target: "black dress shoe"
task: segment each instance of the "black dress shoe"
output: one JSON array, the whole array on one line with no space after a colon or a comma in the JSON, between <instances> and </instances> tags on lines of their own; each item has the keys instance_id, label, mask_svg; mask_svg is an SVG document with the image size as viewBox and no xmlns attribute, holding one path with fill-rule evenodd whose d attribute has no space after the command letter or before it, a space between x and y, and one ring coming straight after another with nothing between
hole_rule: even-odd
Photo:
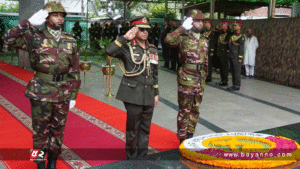
<instances>
[{"instance_id":1,"label":"black dress shoe","mask_svg":"<svg viewBox=\"0 0 300 169\"><path fill-rule=\"evenodd\" d=\"M233 86L228 88L225 90L232 91L237 91L241 89L238 87Z\"/></svg>"},{"instance_id":2,"label":"black dress shoe","mask_svg":"<svg viewBox=\"0 0 300 169\"><path fill-rule=\"evenodd\" d=\"M193 137L194 134L192 133L187 133L187 137L188 139Z\"/></svg>"},{"instance_id":3,"label":"black dress shoe","mask_svg":"<svg viewBox=\"0 0 300 169\"><path fill-rule=\"evenodd\" d=\"M44 160L43 162L37 163L38 169L46 169L45 162Z\"/></svg>"},{"instance_id":4,"label":"black dress shoe","mask_svg":"<svg viewBox=\"0 0 300 169\"><path fill-rule=\"evenodd\" d=\"M56 164L58 157L49 156L48 159L47 169L56 169Z\"/></svg>"},{"instance_id":5,"label":"black dress shoe","mask_svg":"<svg viewBox=\"0 0 300 169\"><path fill-rule=\"evenodd\" d=\"M205 83L206 82L211 82L213 80L209 79L206 79Z\"/></svg>"},{"instance_id":6,"label":"black dress shoe","mask_svg":"<svg viewBox=\"0 0 300 169\"><path fill-rule=\"evenodd\" d=\"M222 82L218 83L215 85L222 86L228 86L228 83Z\"/></svg>"},{"instance_id":7,"label":"black dress shoe","mask_svg":"<svg viewBox=\"0 0 300 169\"><path fill-rule=\"evenodd\" d=\"M183 141L187 139L184 138L182 138L180 139L180 143L181 145Z\"/></svg>"}]
</instances>

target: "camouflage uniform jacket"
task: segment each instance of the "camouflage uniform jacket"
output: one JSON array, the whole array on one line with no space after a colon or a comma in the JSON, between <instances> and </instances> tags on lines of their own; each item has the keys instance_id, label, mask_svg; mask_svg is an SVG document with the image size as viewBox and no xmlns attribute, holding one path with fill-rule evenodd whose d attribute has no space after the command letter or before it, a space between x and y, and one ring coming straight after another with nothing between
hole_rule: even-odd
<instances>
[{"instance_id":1,"label":"camouflage uniform jacket","mask_svg":"<svg viewBox=\"0 0 300 169\"><path fill-rule=\"evenodd\" d=\"M229 58L233 58L238 57L238 60L243 60L244 54L244 48L245 38L244 34L236 33L235 33L230 37L229 46Z\"/></svg>"},{"instance_id":2,"label":"camouflage uniform jacket","mask_svg":"<svg viewBox=\"0 0 300 169\"><path fill-rule=\"evenodd\" d=\"M202 80L206 78L207 73L208 69L208 56L209 40L205 36L201 35L198 40L194 35L192 31L188 31L181 26L173 32L168 34L165 40L165 43L172 47L179 47L180 61L183 65L178 72L178 82L183 85L198 87L200 87ZM199 65L199 70L195 70L183 67L186 64L192 64Z\"/></svg>"},{"instance_id":3,"label":"camouflage uniform jacket","mask_svg":"<svg viewBox=\"0 0 300 169\"><path fill-rule=\"evenodd\" d=\"M81 84L79 68L79 59L77 53L77 45L73 34L62 32L59 42L57 42L47 29L41 30L36 29L27 19L19 25L9 30L4 34L4 42L9 45L11 45L15 48L23 49L29 52L30 62L31 67L36 73L29 82L26 89L25 94L30 99L49 102L63 102L67 100L75 100ZM52 75L64 75L64 80L56 82L51 80Z\"/></svg>"},{"instance_id":4,"label":"camouflage uniform jacket","mask_svg":"<svg viewBox=\"0 0 300 169\"><path fill-rule=\"evenodd\" d=\"M132 60L130 50L128 45L130 45L132 48L135 61L137 62L141 61L143 54L146 54L148 58L150 58L151 62L150 67L150 75L147 69L142 73L138 75L134 76L123 76L116 98L117 99L127 103L130 103L138 105L154 105L154 96L159 95L158 82L158 52L156 47L147 43L145 50L137 44L136 40L128 41L122 36L121 36L106 48L106 53L110 56L118 58L122 60L124 64L125 70L131 72L134 68L138 67L139 72L142 70L143 64L139 66L135 64Z\"/></svg>"}]
</instances>

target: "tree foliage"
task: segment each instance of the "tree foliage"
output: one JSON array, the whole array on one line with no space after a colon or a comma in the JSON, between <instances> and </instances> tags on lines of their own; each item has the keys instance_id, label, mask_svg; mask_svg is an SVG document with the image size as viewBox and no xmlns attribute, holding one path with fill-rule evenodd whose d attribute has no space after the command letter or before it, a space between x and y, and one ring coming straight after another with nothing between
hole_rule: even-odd
<instances>
[{"instance_id":1,"label":"tree foliage","mask_svg":"<svg viewBox=\"0 0 300 169\"><path fill-rule=\"evenodd\" d=\"M19 11L19 4L7 3L0 3L0 12L11 12L18 13Z\"/></svg>"},{"instance_id":2,"label":"tree foliage","mask_svg":"<svg viewBox=\"0 0 300 169\"><path fill-rule=\"evenodd\" d=\"M164 19L169 21L171 20L175 20L177 17L176 13L172 9L168 9L168 11L166 11L165 4L166 3L160 3L162 4L157 4L150 9L150 12L149 17L154 18L164 18Z\"/></svg>"}]
</instances>

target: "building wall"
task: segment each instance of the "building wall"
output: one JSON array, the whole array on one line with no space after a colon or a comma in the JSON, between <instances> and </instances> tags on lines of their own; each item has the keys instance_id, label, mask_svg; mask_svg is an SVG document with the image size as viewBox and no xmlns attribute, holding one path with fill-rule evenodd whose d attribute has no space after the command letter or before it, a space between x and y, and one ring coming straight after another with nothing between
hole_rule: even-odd
<instances>
[{"instance_id":1,"label":"building wall","mask_svg":"<svg viewBox=\"0 0 300 169\"><path fill-rule=\"evenodd\" d=\"M241 15L243 16L247 16L251 18L252 17L268 17L268 7L260 7L262 8L253 9L255 10L246 11L246 12ZM284 15L291 16L291 8L276 8L275 11L275 15Z\"/></svg>"}]
</instances>

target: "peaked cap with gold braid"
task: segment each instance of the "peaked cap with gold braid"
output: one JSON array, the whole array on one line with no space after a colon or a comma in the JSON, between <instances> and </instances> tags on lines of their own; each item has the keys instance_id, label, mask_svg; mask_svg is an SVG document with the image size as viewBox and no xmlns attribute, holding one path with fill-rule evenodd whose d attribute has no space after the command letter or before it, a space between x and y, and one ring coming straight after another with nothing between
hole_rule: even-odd
<instances>
[{"instance_id":1,"label":"peaked cap with gold braid","mask_svg":"<svg viewBox=\"0 0 300 169\"><path fill-rule=\"evenodd\" d=\"M143 28L151 28L151 26L149 24L149 18L144 16L141 16L137 17L130 21L130 25L131 27L135 26Z\"/></svg>"}]
</instances>

